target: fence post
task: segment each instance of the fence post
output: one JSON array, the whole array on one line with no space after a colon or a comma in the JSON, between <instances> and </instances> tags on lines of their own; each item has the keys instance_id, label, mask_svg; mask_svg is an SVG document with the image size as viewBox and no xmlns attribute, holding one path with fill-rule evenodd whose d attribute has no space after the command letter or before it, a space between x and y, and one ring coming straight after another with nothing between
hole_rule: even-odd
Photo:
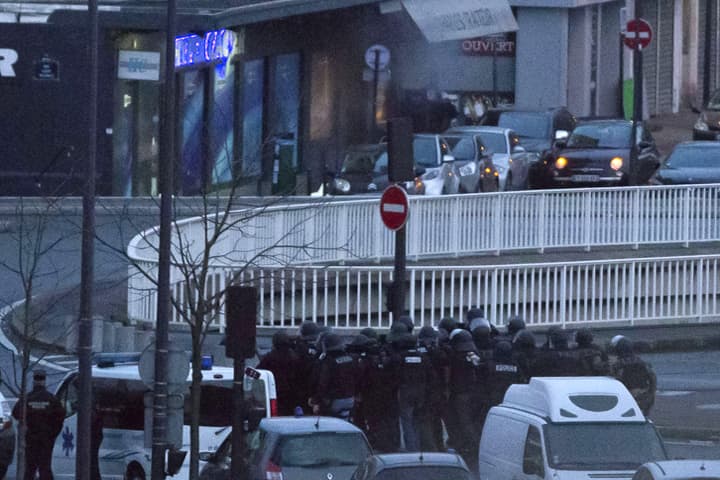
<instances>
[{"instance_id":1,"label":"fence post","mask_svg":"<svg viewBox=\"0 0 720 480\"><path fill-rule=\"evenodd\" d=\"M561 270L560 287L559 297L558 297L560 309L560 320L562 328L565 329L566 325L567 302L568 298L567 293L567 265L563 265Z\"/></svg>"},{"instance_id":2,"label":"fence post","mask_svg":"<svg viewBox=\"0 0 720 480\"><path fill-rule=\"evenodd\" d=\"M583 236L585 244L584 250L588 253L591 249L592 235L591 233L593 224L592 223L591 212L592 214L592 195L591 191L585 191L584 194L583 208L584 206L583 217L584 221L583 224L584 234Z\"/></svg>"},{"instance_id":3,"label":"fence post","mask_svg":"<svg viewBox=\"0 0 720 480\"><path fill-rule=\"evenodd\" d=\"M628 298L629 303L628 312L628 316L630 320L630 324L633 325L635 324L635 309L634 307L636 299L636 272L638 265L636 261L633 261L629 263L630 272L629 273Z\"/></svg>"},{"instance_id":4,"label":"fence post","mask_svg":"<svg viewBox=\"0 0 720 480\"><path fill-rule=\"evenodd\" d=\"M683 211L682 215L683 227L683 236L684 240L683 245L685 248L689 248L690 234L690 207L691 199L692 187L689 187L684 190L683 203Z\"/></svg>"},{"instance_id":5,"label":"fence post","mask_svg":"<svg viewBox=\"0 0 720 480\"><path fill-rule=\"evenodd\" d=\"M632 232L632 238L634 241L632 248L635 250L639 249L640 235L640 191L639 187L632 190L632 226L631 224Z\"/></svg>"},{"instance_id":6,"label":"fence post","mask_svg":"<svg viewBox=\"0 0 720 480\"><path fill-rule=\"evenodd\" d=\"M503 219L505 216L505 204L504 199L505 197L510 198L509 196L503 195L495 195L493 198L495 206L493 209L493 242L495 249L494 255L499 256L500 254L503 230Z\"/></svg>"},{"instance_id":7,"label":"fence post","mask_svg":"<svg viewBox=\"0 0 720 480\"><path fill-rule=\"evenodd\" d=\"M457 258L460 254L459 230L460 220L460 211L461 207L460 203L460 196L455 196L452 200L455 205L455 208L453 208L451 214L452 222L449 229L451 233L451 237L450 241L451 247L451 251L453 252L453 256Z\"/></svg>"},{"instance_id":8,"label":"fence post","mask_svg":"<svg viewBox=\"0 0 720 480\"><path fill-rule=\"evenodd\" d=\"M546 214L547 210L546 205L546 194L542 193L538 202L537 201L538 221L538 253L544 253L545 247L547 243L547 227Z\"/></svg>"},{"instance_id":9,"label":"fence post","mask_svg":"<svg viewBox=\"0 0 720 480\"><path fill-rule=\"evenodd\" d=\"M698 266L697 264L696 271L695 293L696 299L696 313L699 323L703 323L703 301L702 303L704 288L704 259L699 259Z\"/></svg>"}]
</instances>

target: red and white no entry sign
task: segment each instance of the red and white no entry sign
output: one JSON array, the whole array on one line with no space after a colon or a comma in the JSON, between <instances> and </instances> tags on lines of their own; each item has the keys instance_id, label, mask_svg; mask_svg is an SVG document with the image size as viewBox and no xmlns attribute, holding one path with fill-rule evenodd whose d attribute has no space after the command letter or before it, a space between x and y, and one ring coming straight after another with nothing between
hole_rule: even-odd
<instances>
[{"instance_id":1,"label":"red and white no entry sign","mask_svg":"<svg viewBox=\"0 0 720 480\"><path fill-rule=\"evenodd\" d=\"M384 191L380 200L380 212L381 218L386 227L392 230L398 230L404 226L407 220L409 212L409 201L407 193L402 187L395 185L390 185Z\"/></svg>"},{"instance_id":2,"label":"red and white no entry sign","mask_svg":"<svg viewBox=\"0 0 720 480\"><path fill-rule=\"evenodd\" d=\"M646 48L650 43L652 39L652 29L649 23L642 19L633 19L628 21L626 27L626 32L624 38L624 42L627 47L633 49L637 48L642 49Z\"/></svg>"}]
</instances>

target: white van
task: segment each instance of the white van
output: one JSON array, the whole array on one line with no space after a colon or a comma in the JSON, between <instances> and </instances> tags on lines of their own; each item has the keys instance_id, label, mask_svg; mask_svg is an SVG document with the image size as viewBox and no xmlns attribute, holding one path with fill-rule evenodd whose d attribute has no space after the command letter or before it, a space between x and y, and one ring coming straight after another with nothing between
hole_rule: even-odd
<instances>
[{"instance_id":1,"label":"white van","mask_svg":"<svg viewBox=\"0 0 720 480\"><path fill-rule=\"evenodd\" d=\"M145 411L143 399L148 389L141 380L136 357L109 356L92 367L92 386L103 420L103 437L99 454L99 467L103 479L145 479L150 477L151 461L150 448L145 448ZM219 367L208 364L203 367L203 378L201 386L200 439L199 451L215 451L231 431L233 368ZM65 377L58 387L56 393L66 412L63 428L55 443L52 462L53 472L56 479L75 479L78 390L78 372L72 372ZM268 417L276 413L276 393L274 377L271 372L247 367L243 382L246 405L257 414ZM188 389L185 395L185 425L183 429L183 450L190 451L189 404L189 388L192 372L188 376ZM188 478L189 453L182 468L174 478Z\"/></svg>"},{"instance_id":2,"label":"white van","mask_svg":"<svg viewBox=\"0 0 720 480\"><path fill-rule=\"evenodd\" d=\"M600 478L631 478L638 467L645 462L668 459L665 447L653 424L646 419L628 390L617 380L607 377L535 377L527 384L512 385L507 391L502 404L491 408L484 424L479 449L479 475L482 480L500 480L541 479L554 480Z\"/></svg>"}]
</instances>

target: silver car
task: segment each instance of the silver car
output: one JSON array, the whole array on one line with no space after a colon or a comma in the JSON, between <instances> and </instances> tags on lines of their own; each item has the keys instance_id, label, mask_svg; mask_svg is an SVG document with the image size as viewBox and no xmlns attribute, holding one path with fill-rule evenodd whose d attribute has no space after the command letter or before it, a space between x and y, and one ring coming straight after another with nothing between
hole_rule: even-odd
<instances>
[{"instance_id":1,"label":"silver car","mask_svg":"<svg viewBox=\"0 0 720 480\"><path fill-rule=\"evenodd\" d=\"M413 148L414 164L418 178L418 193L429 195L455 194L460 192L460 175L454 158L450 153L450 148L447 142L441 135L431 134L414 134L413 139Z\"/></svg>"},{"instance_id":2,"label":"silver car","mask_svg":"<svg viewBox=\"0 0 720 480\"><path fill-rule=\"evenodd\" d=\"M467 134L479 136L488 152L492 152L492 160L499 175L499 190L503 191L528 189L528 178L530 165L538 160L538 154L526 151L520 142L520 137L512 130L503 127L483 126L459 126L447 130L445 134Z\"/></svg>"}]
</instances>

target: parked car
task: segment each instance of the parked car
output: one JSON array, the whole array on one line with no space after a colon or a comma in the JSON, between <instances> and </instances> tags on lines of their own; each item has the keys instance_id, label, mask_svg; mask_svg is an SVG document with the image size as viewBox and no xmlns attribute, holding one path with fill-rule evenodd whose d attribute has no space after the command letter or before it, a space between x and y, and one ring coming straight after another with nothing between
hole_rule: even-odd
<instances>
[{"instance_id":1,"label":"parked car","mask_svg":"<svg viewBox=\"0 0 720 480\"><path fill-rule=\"evenodd\" d=\"M414 134L413 139L414 162L416 175L415 181L405 181L404 185L409 194L422 194L435 195L459 193L461 175L450 152L450 146L442 136L434 134ZM350 148L351 154L346 155L341 172L329 181L328 194L343 195L363 193L380 193L389 185L388 172L388 159L387 145L383 143L373 149L367 146ZM365 147L368 152L365 156L361 153Z\"/></svg>"},{"instance_id":2,"label":"parked car","mask_svg":"<svg viewBox=\"0 0 720 480\"><path fill-rule=\"evenodd\" d=\"M720 88L712 93L707 104L701 109L692 106L692 110L699 115L693 127L693 140L720 140Z\"/></svg>"},{"instance_id":3,"label":"parked car","mask_svg":"<svg viewBox=\"0 0 720 480\"><path fill-rule=\"evenodd\" d=\"M258 429L246 435L248 480L301 480L320 479L349 480L357 468L371 453L371 448L362 430L350 423L343 420L331 417L275 417L262 419ZM216 452L200 452L201 460L207 462L202 468L200 474L200 480L219 479L230 479L232 437L228 436Z\"/></svg>"},{"instance_id":4,"label":"parked car","mask_svg":"<svg viewBox=\"0 0 720 480\"><path fill-rule=\"evenodd\" d=\"M619 118L611 120L592 120L579 123L566 141L562 140L557 142L553 160L545 167L548 172L545 176L550 187L609 186L618 186L634 184L646 184L660 165L660 155L650 131L641 122L637 127L636 142L632 141L633 123Z\"/></svg>"},{"instance_id":5,"label":"parked car","mask_svg":"<svg viewBox=\"0 0 720 480\"><path fill-rule=\"evenodd\" d=\"M665 159L650 182L654 184L665 184L669 185L684 184L720 183L720 142L695 141L681 143L675 146L671 152Z\"/></svg>"},{"instance_id":6,"label":"parked car","mask_svg":"<svg viewBox=\"0 0 720 480\"><path fill-rule=\"evenodd\" d=\"M495 125L513 130L520 137L523 147L528 151L536 153L540 159L530 165L529 174L529 183L531 187L546 187L548 182L546 167L551 160L551 155L554 141L567 138L570 132L574 129L577 122L575 116L564 107L557 107L544 110L499 110L499 114L487 115L480 123L484 125Z\"/></svg>"},{"instance_id":7,"label":"parked car","mask_svg":"<svg viewBox=\"0 0 720 480\"><path fill-rule=\"evenodd\" d=\"M520 137L512 130L500 127L484 126L460 126L449 129L443 135L447 136L454 134L472 135L479 138L483 143L487 151L491 154L492 162L498 173L498 189L502 191L527 189L528 185L528 177L530 165L538 160L538 155L533 152L528 152L522 145Z\"/></svg>"},{"instance_id":8,"label":"parked car","mask_svg":"<svg viewBox=\"0 0 720 480\"><path fill-rule=\"evenodd\" d=\"M646 463L640 466L633 476L632 480L720 480L720 460L686 459L679 459L675 460L670 460L651 462Z\"/></svg>"},{"instance_id":9,"label":"parked car","mask_svg":"<svg viewBox=\"0 0 720 480\"><path fill-rule=\"evenodd\" d=\"M413 480L417 479L430 480L472 480L473 476L463 460L459 455L453 453L420 452L414 453L379 454L367 457L359 466L353 475L351 480Z\"/></svg>"},{"instance_id":10,"label":"parked car","mask_svg":"<svg viewBox=\"0 0 720 480\"><path fill-rule=\"evenodd\" d=\"M459 176L461 193L494 192L498 191L499 185L499 172L494 163L492 153L487 150L480 137L481 136L463 133L444 133L443 138L448 142Z\"/></svg>"}]
</instances>

